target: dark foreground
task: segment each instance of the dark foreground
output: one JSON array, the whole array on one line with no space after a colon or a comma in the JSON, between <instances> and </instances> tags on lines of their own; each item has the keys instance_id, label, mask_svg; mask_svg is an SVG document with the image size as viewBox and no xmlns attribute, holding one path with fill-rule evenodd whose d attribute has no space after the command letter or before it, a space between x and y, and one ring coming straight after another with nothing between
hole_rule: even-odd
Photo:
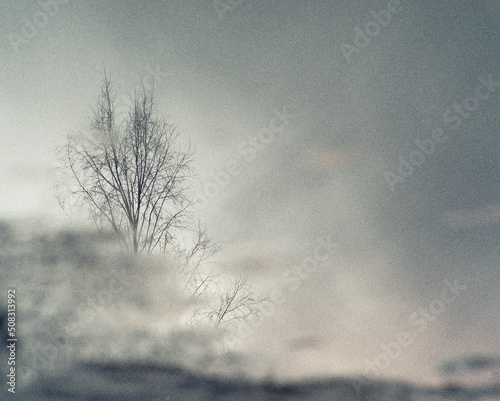
<instances>
[{"instance_id":1,"label":"dark foreground","mask_svg":"<svg viewBox=\"0 0 500 401\"><path fill-rule=\"evenodd\" d=\"M498 384L469 389L457 387L426 389L413 387L404 383L378 382L368 382L356 383L348 379L334 379L322 381L297 383L255 382L243 380L231 380L192 374L180 368L147 364L126 364L114 363L98 364L81 364L58 374L40 378L27 389L17 391L15 396L7 393L4 399L16 399L30 401L68 401L73 400L102 401L180 401L233 400L243 401L270 400L309 400L313 401L388 400L500 400L500 388Z\"/></svg>"}]
</instances>

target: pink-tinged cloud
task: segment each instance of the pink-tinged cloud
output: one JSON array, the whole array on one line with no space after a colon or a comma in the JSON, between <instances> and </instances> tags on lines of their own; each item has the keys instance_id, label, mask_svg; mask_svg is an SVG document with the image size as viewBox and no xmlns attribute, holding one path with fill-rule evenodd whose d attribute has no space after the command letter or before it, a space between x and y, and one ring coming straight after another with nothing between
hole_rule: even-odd
<instances>
[{"instance_id":1,"label":"pink-tinged cloud","mask_svg":"<svg viewBox=\"0 0 500 401\"><path fill-rule=\"evenodd\" d=\"M334 149L332 150L313 151L309 156L309 165L316 170L325 171L331 171L340 169L359 160L363 153L358 149Z\"/></svg>"},{"instance_id":2,"label":"pink-tinged cloud","mask_svg":"<svg viewBox=\"0 0 500 401\"><path fill-rule=\"evenodd\" d=\"M454 229L465 228L471 228L483 226L488 226L500 224L500 204L495 204L474 209L470 209L450 211L446 213L443 218L443 223L446 227Z\"/></svg>"}]
</instances>

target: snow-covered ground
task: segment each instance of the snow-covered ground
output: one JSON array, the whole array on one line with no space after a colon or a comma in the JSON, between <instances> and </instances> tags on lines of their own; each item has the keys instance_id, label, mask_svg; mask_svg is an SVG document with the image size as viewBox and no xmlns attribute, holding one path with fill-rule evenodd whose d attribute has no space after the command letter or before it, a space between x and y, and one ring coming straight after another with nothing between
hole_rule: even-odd
<instances>
[{"instance_id":1,"label":"snow-covered ground","mask_svg":"<svg viewBox=\"0 0 500 401\"><path fill-rule=\"evenodd\" d=\"M5 379L0 392L0 399L41 400L135 400L159 401L188 400L472 400L500 400L500 382L489 372L487 379L466 383L459 380L439 388L425 388L406 383L350 378L313 379L286 382L276 379L271 362L239 353L223 351L220 346L222 334L206 329L188 329L181 323L193 306L183 292L175 273L165 260L145 257L135 258L122 252L111 237L85 232L36 232L30 228L21 229L1 223L0 228L0 292L2 299L7 299L8 288L16 290L16 394L10 394ZM493 362L462 358L443 366L450 373L460 373L487 368L494 371ZM3 378L7 373L7 355L4 351L0 368ZM5 317L6 303L1 306Z\"/></svg>"}]
</instances>

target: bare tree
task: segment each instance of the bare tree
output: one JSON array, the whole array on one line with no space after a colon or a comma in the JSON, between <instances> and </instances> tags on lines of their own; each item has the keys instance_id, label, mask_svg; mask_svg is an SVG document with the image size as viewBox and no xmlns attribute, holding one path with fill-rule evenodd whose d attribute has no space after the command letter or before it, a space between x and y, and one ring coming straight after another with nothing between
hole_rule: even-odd
<instances>
[{"instance_id":1,"label":"bare tree","mask_svg":"<svg viewBox=\"0 0 500 401\"><path fill-rule=\"evenodd\" d=\"M262 308L265 304L273 301L268 297L258 296L252 287L248 285L247 279L243 277L231 280L216 275L207 277L199 284L207 287L199 294L211 293L211 302L207 305L202 305L195 311L191 323L195 324L205 319L216 327L227 323L244 321L254 316L259 316L262 312Z\"/></svg>"},{"instance_id":2,"label":"bare tree","mask_svg":"<svg viewBox=\"0 0 500 401\"><path fill-rule=\"evenodd\" d=\"M249 287L245 278L242 277L234 281L228 286L217 294L218 296L217 308L213 309L208 316L213 319L216 327L223 323L234 321L238 321L245 320L252 316L260 315L260 308L264 302L270 302L270 299L266 297L257 297L252 289Z\"/></svg>"},{"instance_id":3,"label":"bare tree","mask_svg":"<svg viewBox=\"0 0 500 401\"><path fill-rule=\"evenodd\" d=\"M179 136L178 129L164 118L157 115L154 96L143 88L132 96L129 114L123 117L116 115L114 100L116 94L109 79L106 75L91 121L90 136L70 136L64 151L64 158L74 184L68 193L81 204L87 207L99 228L110 228L118 234L129 250L135 253L159 250L166 252L168 248L178 246L179 231L196 230L190 209L193 203L188 196L188 181L192 176L191 163L193 154L189 147L184 151L178 150L177 143ZM194 247L195 253L201 251L209 245L209 239L200 231ZM190 258L194 252L186 252Z\"/></svg>"},{"instance_id":4,"label":"bare tree","mask_svg":"<svg viewBox=\"0 0 500 401\"><path fill-rule=\"evenodd\" d=\"M130 110L126 116L117 115L114 102L116 93L106 73L96 107L93 111L89 131L86 135L69 136L67 144L61 151L72 182L59 198L63 209L70 199L76 200L77 205L86 207L99 229L111 229L118 234L123 243L132 253L161 251L177 258L178 271L183 274L187 290L195 301L202 296L209 302L193 312L193 321L208 320L216 326L229 321L242 320L259 313L259 305L269 299L255 297L254 292L244 279L231 280L221 275L202 271L201 266L204 261L216 252L217 248L205 231L193 218L191 211L194 202L190 199L189 184L194 175L191 166L193 153L189 148L182 152L176 145L180 135L176 127L157 114L154 96L143 87L132 96ZM189 244L183 242L186 232L193 234L188 240Z\"/></svg>"}]
</instances>

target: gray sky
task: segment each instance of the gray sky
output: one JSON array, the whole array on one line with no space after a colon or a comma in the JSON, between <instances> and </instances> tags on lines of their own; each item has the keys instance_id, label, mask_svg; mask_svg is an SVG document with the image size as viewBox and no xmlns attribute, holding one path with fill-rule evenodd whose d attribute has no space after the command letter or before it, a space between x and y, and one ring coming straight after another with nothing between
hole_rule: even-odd
<instances>
[{"instance_id":1,"label":"gray sky","mask_svg":"<svg viewBox=\"0 0 500 401\"><path fill-rule=\"evenodd\" d=\"M56 147L63 145L67 134L83 131L99 90L104 65L125 96L141 82L154 80L159 110L170 117L197 149L196 166L201 174L198 195L205 200L201 214L214 238L224 244L219 259L232 269L245 271L269 289L283 286L282 276L313 254L319 239L330 238L341 245L309 275L290 275L299 288L286 293L284 304L246 342L274 353L281 369L287 373L360 371L404 331L415 339L380 374L416 380L432 378L435 361L465 353L500 351L498 248L500 216L500 143L498 139L500 83L500 6L497 1L348 1L244 0L233 6L198 0L172 1L20 1L4 5L0 18L0 77L2 84L0 123L1 217L24 217L38 215L65 220L54 198ZM466 286L422 332L409 322L411 315L440 297L447 280ZM227 175L228 164L237 163L237 174ZM215 187L214 175L226 177L225 183ZM415 141L419 141L430 155L422 153ZM277 128L279 116L285 126Z\"/></svg>"}]
</instances>

